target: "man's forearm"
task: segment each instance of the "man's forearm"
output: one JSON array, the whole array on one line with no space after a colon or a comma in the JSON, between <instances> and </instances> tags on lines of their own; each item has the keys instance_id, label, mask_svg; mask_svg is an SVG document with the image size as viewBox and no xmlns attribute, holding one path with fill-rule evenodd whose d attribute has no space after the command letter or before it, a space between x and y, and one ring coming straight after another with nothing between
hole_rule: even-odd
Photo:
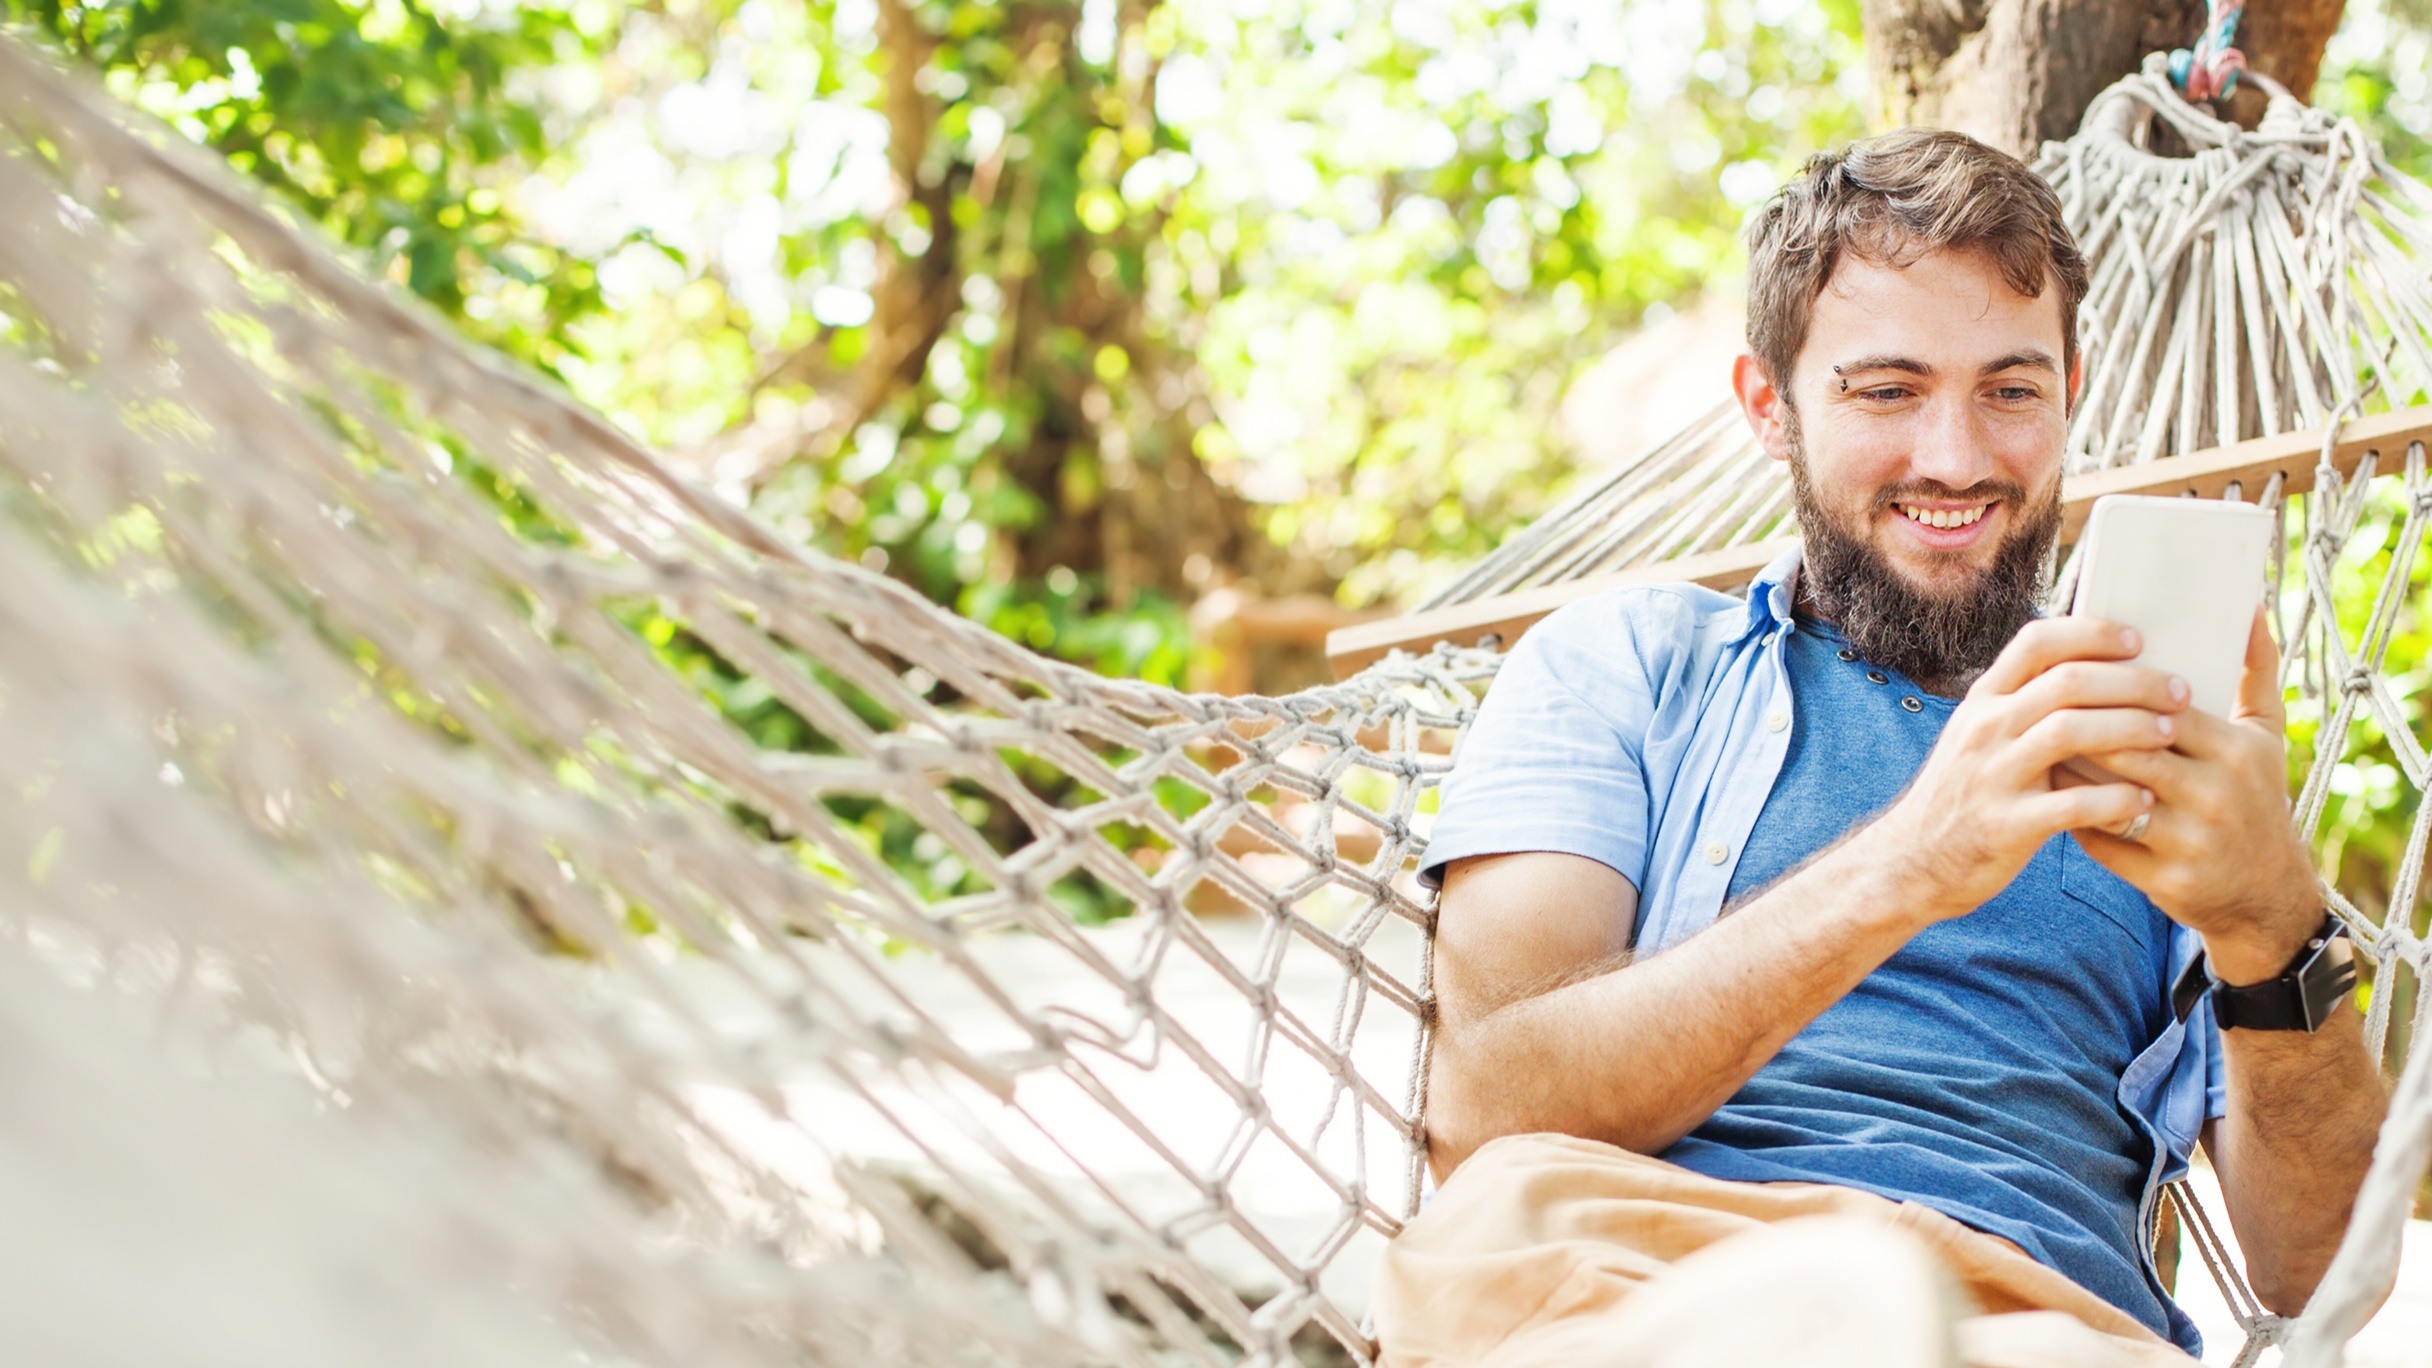
<instances>
[{"instance_id":1,"label":"man's forearm","mask_svg":"<svg viewBox=\"0 0 2432 1368\"><path fill-rule=\"evenodd\" d=\"M2387 1106L2386 1086L2363 1039L2361 1015L2347 1007L2314 1033L2226 1030L2228 1112L2215 1123L2210 1142L2232 1224L2246 1258L2249 1281L2266 1308L2285 1315L2300 1310L2326 1271L2349 1220Z\"/></svg>"},{"instance_id":2,"label":"man's forearm","mask_svg":"<svg viewBox=\"0 0 2432 1368\"><path fill-rule=\"evenodd\" d=\"M1430 1123L1432 1158L1445 1173L1481 1144L1502 1134L1553 1131L1600 1139L1643 1154L1659 1152L1701 1123L1816 1016L1837 1001L1941 912L1920 905L1915 888L1895 872L1904 862L1884 857L1885 836L1869 827L1676 948L1581 981L1509 1003L1470 1021L1447 1020L1439 1036Z\"/></svg>"}]
</instances>

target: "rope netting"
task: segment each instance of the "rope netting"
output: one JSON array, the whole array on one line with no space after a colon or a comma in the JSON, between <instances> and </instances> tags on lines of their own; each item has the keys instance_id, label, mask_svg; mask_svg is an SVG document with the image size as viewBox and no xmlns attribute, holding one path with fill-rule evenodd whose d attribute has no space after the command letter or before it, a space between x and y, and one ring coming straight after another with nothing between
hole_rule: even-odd
<instances>
[{"instance_id":1,"label":"rope netting","mask_svg":"<svg viewBox=\"0 0 2432 1368\"><path fill-rule=\"evenodd\" d=\"M0 38L0 718L3 975L75 984L59 1010L0 1010L12 1050L0 1183L127 1193L107 1230L173 1264L182 1239L240 1208L265 1268L287 1247L391 1250L378 1276L518 1345L571 1363L1367 1362L1359 1321L1368 1263L1418 1198L1430 907L1411 879L1437 785L1497 661L1483 652L1399 657L1341 686L1277 698L1195 696L1097 676L1033 656L872 574L795 549L676 478L625 436L341 265L219 166ZM2408 836L2386 897L2340 900L2373 967L2372 1035L2393 1052L2421 1022L2425 755L2391 640L2417 622L2432 485L2419 450L2282 504L2300 573L2288 579L2294 670L2321 684L2299 817L2311 831L2360 765L2396 774ZM2333 1355L2387 1264L2432 1140L2432 1052L2414 1052L2356 1227L2306 1329ZM148 1351L123 1318L87 1317L83 1361L133 1363ZM11 1267L39 1264L75 1219L0 1233ZM202 1322L218 1286L201 1265L163 1284ZM2316 331L2254 350L2297 378ZM54 1264L11 1294L74 1282ZM1695 466L1673 477L1692 500L1711 484Z\"/></svg>"},{"instance_id":2,"label":"rope netting","mask_svg":"<svg viewBox=\"0 0 2432 1368\"><path fill-rule=\"evenodd\" d=\"M2390 166L2352 121L2334 120L2289 98L2275 98L2257 131L2219 121L2177 97L2157 53L2144 70L2099 95L2074 138L2045 146L2034 165L2060 192L2068 221L2090 265L2089 293L2078 320L2088 371L2068 439L2072 474L2105 469L2328 423L2344 408L2402 406L2432 386L2432 281L2423 264L2432 245L2432 189ZM1435 608L1767 539L1795 532L1788 481L1778 478L1717 378L1717 406L1674 436L1578 491L1421 605Z\"/></svg>"},{"instance_id":3,"label":"rope netting","mask_svg":"<svg viewBox=\"0 0 2432 1368\"><path fill-rule=\"evenodd\" d=\"M0 469L0 675L10 727L6 919L19 940L80 976L140 986L179 1024L244 1021L344 1114L441 1117L493 1160L442 1175L476 1193L519 1188L587 1164L593 1217L515 1231L516 1279L635 1359L698 1363L689 1335L711 1318L733 1362L910 1362L831 1345L903 1337L941 1362L975 1353L969 1324L1001 1284L1044 1360L1285 1361L1330 1342L1366 1353L1348 1291L1413 1202L1425 910L1408 875L1422 811L1492 660L1406 662L1345 686L1276 699L1195 698L1039 659L859 568L800 553L674 479L632 442L341 267L192 149L142 134L21 49L0 43ZM705 677L748 678L783 710L792 744L764 748L710 705ZM877 1258L931 1289L908 1303L827 1295L823 1268Z\"/></svg>"},{"instance_id":4,"label":"rope netting","mask_svg":"<svg viewBox=\"0 0 2432 1368\"><path fill-rule=\"evenodd\" d=\"M2069 438L2074 471L2137 463L2293 429L2324 427L2376 388L2383 403L2399 407L2432 390L2432 282L2425 265L2432 242L2432 189L2389 166L2358 127L2280 97L2252 133L2213 119L2175 97L2158 57L2096 98L2077 137L2046 147L2036 166L2055 185L2091 270L2079 326L2089 365ZM2166 134L2190 150L2173 156L2150 150Z\"/></svg>"}]
</instances>

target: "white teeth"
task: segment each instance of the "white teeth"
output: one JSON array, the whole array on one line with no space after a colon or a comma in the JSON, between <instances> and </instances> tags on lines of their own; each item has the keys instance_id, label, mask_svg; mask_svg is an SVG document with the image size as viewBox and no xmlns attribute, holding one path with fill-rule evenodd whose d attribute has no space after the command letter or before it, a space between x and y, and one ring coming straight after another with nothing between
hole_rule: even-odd
<instances>
[{"instance_id":1,"label":"white teeth","mask_svg":"<svg viewBox=\"0 0 2432 1368\"><path fill-rule=\"evenodd\" d=\"M1972 525L1983 517L1990 505L1982 505L1963 510L1928 509L1901 504L1900 511L1913 520L1940 529L1948 529Z\"/></svg>"}]
</instances>

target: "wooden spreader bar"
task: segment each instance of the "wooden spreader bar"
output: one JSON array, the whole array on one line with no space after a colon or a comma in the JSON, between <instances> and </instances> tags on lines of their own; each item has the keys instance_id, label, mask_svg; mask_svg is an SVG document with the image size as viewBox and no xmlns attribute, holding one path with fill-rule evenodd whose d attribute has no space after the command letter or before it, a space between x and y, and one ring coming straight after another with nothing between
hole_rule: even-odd
<instances>
[{"instance_id":1,"label":"wooden spreader bar","mask_svg":"<svg viewBox=\"0 0 2432 1368\"><path fill-rule=\"evenodd\" d=\"M1798 539L1787 537L1706 552L1336 630L1327 636L1327 656L1338 677L1349 676L1394 650L1425 651L1440 642L1508 648L1535 622L1563 606L1606 589L1629 584L1690 582L1728 591L1739 588ZM2251 499L2277 474L2287 494L2312 490L2326 430L2309 428L2067 479L2064 485L2062 545L2074 543L2096 498L2116 494L2222 496L2234 483ZM2411 443L2432 443L2432 404L2359 418L2344 425L2332 453L2332 464L2344 476L2353 472L2368 452L2395 453Z\"/></svg>"}]
</instances>

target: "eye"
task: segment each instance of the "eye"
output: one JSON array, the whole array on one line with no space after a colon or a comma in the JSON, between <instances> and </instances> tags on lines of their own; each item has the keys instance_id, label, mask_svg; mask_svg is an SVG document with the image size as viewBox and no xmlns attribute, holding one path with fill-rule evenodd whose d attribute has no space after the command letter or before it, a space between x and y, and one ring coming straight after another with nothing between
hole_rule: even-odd
<instances>
[{"instance_id":1,"label":"eye","mask_svg":"<svg viewBox=\"0 0 2432 1368\"><path fill-rule=\"evenodd\" d=\"M2029 402L2039 397L2039 391L2031 385L2006 385L1997 388L1994 392L1995 397L2006 402Z\"/></svg>"},{"instance_id":2,"label":"eye","mask_svg":"<svg viewBox=\"0 0 2432 1368\"><path fill-rule=\"evenodd\" d=\"M1859 397L1875 402L1890 403L1908 397L1911 392L1908 387L1899 385L1887 385L1856 391Z\"/></svg>"}]
</instances>

